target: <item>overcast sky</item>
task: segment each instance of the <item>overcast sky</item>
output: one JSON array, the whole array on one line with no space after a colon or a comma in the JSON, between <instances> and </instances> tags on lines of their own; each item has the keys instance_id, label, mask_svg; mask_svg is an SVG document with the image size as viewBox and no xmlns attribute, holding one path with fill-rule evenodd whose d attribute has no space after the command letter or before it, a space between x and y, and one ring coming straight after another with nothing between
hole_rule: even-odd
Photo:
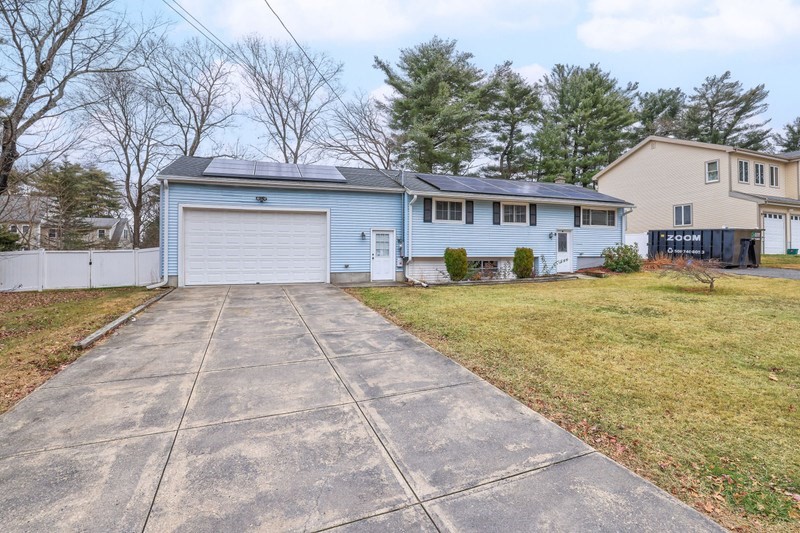
<instances>
[{"instance_id":1,"label":"overcast sky","mask_svg":"<svg viewBox=\"0 0 800 533\"><path fill-rule=\"evenodd\" d=\"M383 78L372 66L374 55L395 62L401 48L411 47L436 35L458 41L459 49L473 53L476 64L487 71L504 60L512 60L516 68L533 82L556 63L587 65L595 61L622 82L638 81L642 90L681 86L688 93L707 76L729 70L748 87L763 83L770 92L768 117L773 128L780 129L800 113L800 0L324 0L271 0L272 5L296 37L313 49L324 51L345 65L343 81L349 91L382 92ZM263 0L176 0L224 40L231 42L254 31L270 38L289 39ZM146 13L159 13L175 22L174 37L189 36L195 33L159 0L144 0ZM128 0L130 14L142 10L142 0Z\"/></svg>"}]
</instances>

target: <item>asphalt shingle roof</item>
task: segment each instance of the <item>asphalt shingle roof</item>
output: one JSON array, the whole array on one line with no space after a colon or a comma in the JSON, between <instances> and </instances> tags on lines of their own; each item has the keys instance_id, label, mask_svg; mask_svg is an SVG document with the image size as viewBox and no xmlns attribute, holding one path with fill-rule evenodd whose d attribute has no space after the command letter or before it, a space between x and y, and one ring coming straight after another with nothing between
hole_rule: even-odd
<instances>
[{"instance_id":1,"label":"asphalt shingle roof","mask_svg":"<svg viewBox=\"0 0 800 533\"><path fill-rule=\"evenodd\" d=\"M404 188L417 193L447 193L458 194L466 191L449 191L438 188L423 180L426 175L405 171L401 177L401 172L396 170L380 170L364 168L341 167L337 166L338 171L344 176L346 182L324 182L325 188L374 188L402 192ZM520 182L520 192L512 194L489 194L489 196L512 196L534 198L545 198L580 202L625 203L624 201L587 188L549 183ZM270 186L300 184L307 186L314 182L260 177L232 178L224 176L211 176L202 174L214 158L205 158L182 156L160 171L160 177L167 178L247 179L256 180ZM495 182L499 181L483 178L467 178L472 180ZM487 194L472 191L470 194Z\"/></svg>"}]
</instances>

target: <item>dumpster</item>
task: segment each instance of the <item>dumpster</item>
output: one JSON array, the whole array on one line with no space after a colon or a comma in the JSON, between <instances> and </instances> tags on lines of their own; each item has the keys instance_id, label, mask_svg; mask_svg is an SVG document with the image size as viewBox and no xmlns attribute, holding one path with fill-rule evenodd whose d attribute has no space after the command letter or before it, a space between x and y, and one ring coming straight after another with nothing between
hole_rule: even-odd
<instances>
[{"instance_id":1,"label":"dumpster","mask_svg":"<svg viewBox=\"0 0 800 533\"><path fill-rule=\"evenodd\" d=\"M758 268L760 261L762 234L762 229L673 229L671 230L650 230L648 237L648 257L653 258L659 255L672 257L681 256L691 257L703 260L711 260L719 262L723 267Z\"/></svg>"}]
</instances>

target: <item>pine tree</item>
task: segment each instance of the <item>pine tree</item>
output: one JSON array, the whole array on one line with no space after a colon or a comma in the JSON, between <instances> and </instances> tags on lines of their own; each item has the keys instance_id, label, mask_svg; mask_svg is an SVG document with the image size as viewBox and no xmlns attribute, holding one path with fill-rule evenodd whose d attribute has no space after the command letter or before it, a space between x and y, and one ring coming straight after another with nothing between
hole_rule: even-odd
<instances>
[{"instance_id":1,"label":"pine tree","mask_svg":"<svg viewBox=\"0 0 800 533\"><path fill-rule=\"evenodd\" d=\"M528 83L517 73L512 70L509 62L496 68L489 85L488 99L489 105L486 115L486 128L489 135L489 145L486 152L495 161L484 168L484 176L514 179L532 176L533 164L528 143L538 119L538 114L541 109L541 103L536 88Z\"/></svg>"},{"instance_id":2,"label":"pine tree","mask_svg":"<svg viewBox=\"0 0 800 533\"><path fill-rule=\"evenodd\" d=\"M111 178L106 172L93 168L85 168L80 165L65 161L56 166L48 165L34 176L32 185L37 194L45 198L47 202L47 215L44 222L46 226L55 229L59 237L48 245L58 249L83 249L92 244L86 241L85 235L93 228L85 219L115 217L121 208L119 192Z\"/></svg>"},{"instance_id":3,"label":"pine tree","mask_svg":"<svg viewBox=\"0 0 800 533\"><path fill-rule=\"evenodd\" d=\"M586 68L558 64L544 78L542 86L543 94L542 126L536 137L535 146L541 159L540 172L543 180L550 181L561 175L570 183L589 184L595 174L618 157L631 141L631 127L635 120L633 109L633 97L638 85L630 83L623 87L595 63Z\"/></svg>"},{"instance_id":4,"label":"pine tree","mask_svg":"<svg viewBox=\"0 0 800 533\"><path fill-rule=\"evenodd\" d=\"M414 170L424 172L465 173L481 148L481 120L486 97L484 72L472 64L472 54L458 51L454 40L445 40L435 37L429 41L402 51L396 68L375 56L374 66L386 76L385 80L397 93L388 103L392 128L400 136L399 159Z\"/></svg>"},{"instance_id":5,"label":"pine tree","mask_svg":"<svg viewBox=\"0 0 800 533\"><path fill-rule=\"evenodd\" d=\"M800 117L798 117L792 122L785 125L783 134L776 134L775 139L777 147L783 152L789 152L800 151Z\"/></svg>"},{"instance_id":6,"label":"pine tree","mask_svg":"<svg viewBox=\"0 0 800 533\"><path fill-rule=\"evenodd\" d=\"M689 104L681 128L682 138L716 144L728 145L755 150L765 150L769 148L770 130L767 126L770 120L756 121L757 117L768 110L768 105L765 101L769 93L765 88L764 84L745 90L741 82L732 80L730 70L719 76L708 76L702 85L694 89L694 93L689 98Z\"/></svg>"},{"instance_id":7,"label":"pine tree","mask_svg":"<svg viewBox=\"0 0 800 533\"><path fill-rule=\"evenodd\" d=\"M680 88L660 89L654 92L638 93L636 97L636 112L638 124L635 129L636 140L641 140L651 135L666 136L673 136L679 134L681 117L686 105L686 96Z\"/></svg>"}]
</instances>

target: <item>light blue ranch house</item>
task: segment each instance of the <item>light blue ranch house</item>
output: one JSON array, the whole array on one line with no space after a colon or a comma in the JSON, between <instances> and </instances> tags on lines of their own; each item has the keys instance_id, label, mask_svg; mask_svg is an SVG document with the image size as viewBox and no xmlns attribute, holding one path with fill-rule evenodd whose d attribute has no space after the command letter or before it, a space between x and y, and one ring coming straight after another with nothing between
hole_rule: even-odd
<instances>
[{"instance_id":1,"label":"light blue ranch house","mask_svg":"<svg viewBox=\"0 0 800 533\"><path fill-rule=\"evenodd\" d=\"M536 274L564 272L602 264L602 249L623 242L625 213L634 206L626 202L580 186L315 165L306 165L183 156L164 168L158 176L161 183L162 276L168 284L180 286L269 283L343 283L415 280L433 283L447 280L443 257L445 247L465 247L477 278L510 278L513 254L518 246L534 249Z\"/></svg>"}]
</instances>

